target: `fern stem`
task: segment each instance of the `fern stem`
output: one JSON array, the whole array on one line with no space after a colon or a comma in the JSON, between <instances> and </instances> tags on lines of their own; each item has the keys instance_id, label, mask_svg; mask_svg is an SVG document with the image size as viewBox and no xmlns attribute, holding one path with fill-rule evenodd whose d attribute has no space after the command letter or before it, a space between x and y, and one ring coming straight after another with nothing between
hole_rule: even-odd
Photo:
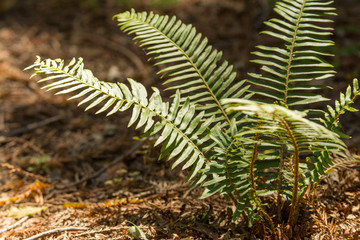
<instances>
[{"instance_id":1,"label":"fern stem","mask_svg":"<svg viewBox=\"0 0 360 240\"><path fill-rule=\"evenodd\" d=\"M257 158L258 152L258 145L259 135L257 132L255 135L255 141L253 151L252 157L250 162L249 171L250 178L252 191L256 193L255 177L254 172L255 162Z\"/></svg>"},{"instance_id":2,"label":"fern stem","mask_svg":"<svg viewBox=\"0 0 360 240\"><path fill-rule=\"evenodd\" d=\"M291 68L294 52L295 45L298 31L300 22L305 5L307 0L304 0L302 5L300 9L300 12L297 19L292 40L291 45L289 49L289 53L288 64L286 70L285 84L284 101L284 102L287 107L288 95L288 88L291 72Z\"/></svg>"},{"instance_id":3,"label":"fern stem","mask_svg":"<svg viewBox=\"0 0 360 240\"><path fill-rule=\"evenodd\" d=\"M261 200L259 198L256 193L256 188L254 170L255 166L255 162L257 158L258 154L258 149L259 133L255 133L255 141L254 145L253 152L249 168L250 179L251 183L251 196L256 206L265 219L269 222L271 229L273 238L274 238L276 234L276 230L273 221L269 215L263 208L261 204Z\"/></svg>"},{"instance_id":4,"label":"fern stem","mask_svg":"<svg viewBox=\"0 0 360 240\"><path fill-rule=\"evenodd\" d=\"M233 202L236 207L238 205L238 201L237 200L232 193L229 193L228 195L229 197Z\"/></svg>"},{"instance_id":5,"label":"fern stem","mask_svg":"<svg viewBox=\"0 0 360 240\"><path fill-rule=\"evenodd\" d=\"M281 193L283 178L283 173L282 173L284 161L284 145L282 145L280 150L280 154L279 171L278 169L279 175L278 189L277 194L277 220L279 224L281 220Z\"/></svg>"},{"instance_id":6,"label":"fern stem","mask_svg":"<svg viewBox=\"0 0 360 240\"><path fill-rule=\"evenodd\" d=\"M209 93L213 99L227 122L230 123L230 120L228 116L217 98L209 86L207 82L202 74L198 68L191 59L188 54L186 54L184 50L177 44L171 39L162 32L160 31L156 28L146 22L142 22L141 20L141 23L145 24L156 31L175 46L179 52L180 51L182 53L194 69L201 80L205 86Z\"/></svg>"},{"instance_id":7,"label":"fern stem","mask_svg":"<svg viewBox=\"0 0 360 240\"><path fill-rule=\"evenodd\" d=\"M298 207L298 199L297 199L299 183L299 151L297 143L295 138L290 128L290 127L284 119L280 117L278 117L278 118L285 128L291 140L294 147L294 162L293 166L294 170L294 183L292 195L292 205L290 211L289 217L289 221L291 226L294 226L296 220L296 216Z\"/></svg>"}]
</instances>

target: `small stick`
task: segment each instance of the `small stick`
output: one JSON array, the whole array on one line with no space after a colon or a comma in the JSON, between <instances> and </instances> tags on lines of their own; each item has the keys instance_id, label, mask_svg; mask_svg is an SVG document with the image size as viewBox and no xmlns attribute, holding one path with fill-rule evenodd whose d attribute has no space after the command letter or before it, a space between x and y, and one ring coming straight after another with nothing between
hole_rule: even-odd
<instances>
[{"instance_id":1,"label":"small stick","mask_svg":"<svg viewBox=\"0 0 360 240\"><path fill-rule=\"evenodd\" d=\"M147 140L147 138L141 141L140 141L134 145L133 146L130 150L123 155L120 156L116 158L111 162L93 174L80 180L70 184L64 188L66 188L71 187L82 183L89 180L97 177L107 170L109 168L113 166L119 162L124 161L122 160L134 153L137 149L141 147L143 143Z\"/></svg>"},{"instance_id":2,"label":"small stick","mask_svg":"<svg viewBox=\"0 0 360 240\"><path fill-rule=\"evenodd\" d=\"M42 149L41 149L37 146L29 141L26 140L22 138L16 137L4 137L0 136L0 144L1 144L9 142L17 142L25 146L30 148L36 152L37 152L41 155L46 155Z\"/></svg>"},{"instance_id":3,"label":"small stick","mask_svg":"<svg viewBox=\"0 0 360 240\"><path fill-rule=\"evenodd\" d=\"M5 133L5 137L13 137L33 130L44 126L60 120L64 118L65 117L61 115L57 115L43 120L42 121L29 124L26 126L22 128L16 129L12 131L9 131L6 135Z\"/></svg>"},{"instance_id":4,"label":"small stick","mask_svg":"<svg viewBox=\"0 0 360 240\"><path fill-rule=\"evenodd\" d=\"M130 227L128 226L117 226L119 227L114 227L103 229L91 231L89 232L76 234L74 237L79 237L87 235L89 235L97 233L103 233L119 230L127 229Z\"/></svg>"},{"instance_id":5,"label":"small stick","mask_svg":"<svg viewBox=\"0 0 360 240\"><path fill-rule=\"evenodd\" d=\"M48 182L48 179L40 175L29 172L26 171L22 169L11 164L7 163L0 162L0 167L5 168L6 168L12 172L16 172L21 174L27 177L30 177L34 179L38 179L44 182Z\"/></svg>"},{"instance_id":6,"label":"small stick","mask_svg":"<svg viewBox=\"0 0 360 240\"><path fill-rule=\"evenodd\" d=\"M9 226L4 229L0 230L0 234L1 234L10 230L14 228L15 228L20 225L24 222L30 217L28 216L26 216L24 217L15 223Z\"/></svg>"},{"instance_id":7,"label":"small stick","mask_svg":"<svg viewBox=\"0 0 360 240\"><path fill-rule=\"evenodd\" d=\"M4 110L2 110L2 106L0 104L0 131L3 131L5 128L5 117Z\"/></svg>"},{"instance_id":8,"label":"small stick","mask_svg":"<svg viewBox=\"0 0 360 240\"><path fill-rule=\"evenodd\" d=\"M79 227L67 227L65 228L60 228L47 231L40 233L25 239L23 240L32 240L44 237L45 236L58 233L60 232L69 231L87 231L87 228Z\"/></svg>"}]
</instances>

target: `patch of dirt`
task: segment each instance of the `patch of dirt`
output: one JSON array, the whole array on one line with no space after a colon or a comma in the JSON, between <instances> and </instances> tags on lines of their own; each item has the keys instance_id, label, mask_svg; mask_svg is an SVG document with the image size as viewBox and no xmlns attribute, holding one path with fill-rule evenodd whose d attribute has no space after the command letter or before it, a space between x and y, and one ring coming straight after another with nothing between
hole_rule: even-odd
<instances>
[{"instance_id":1,"label":"patch of dirt","mask_svg":"<svg viewBox=\"0 0 360 240\"><path fill-rule=\"evenodd\" d=\"M232 205L218 196L200 201L201 189L192 187L186 183L184 174L178 169L171 171L171 164L157 160L159 150L152 147L153 139L149 140L136 149L129 151L138 141L133 137L141 134L132 128L126 128L130 113L121 113L114 116L94 115L95 109L85 113L82 108L76 107L77 101L67 102L65 96L55 96L41 90L39 85L23 69L33 63L35 56L70 59L74 57L83 57L87 68L92 69L97 77L102 80L124 82L127 76L140 81L148 87L153 86L162 87L155 73L157 69L147 63L145 54L133 43L130 37L120 32L111 17L132 7L114 0L101 1L41 0L5 0L0 3L0 182L0 239L24 239L43 232L43 239L131 239L127 230L133 223L154 239L253 239L256 234L261 235L262 227L255 227L250 230L245 224L231 224ZM152 10L163 14L176 15L186 23L191 23L208 38L215 48L223 50L225 59L234 64L240 78L246 78L246 73L252 71L253 65L249 64L250 52L260 41L257 34L263 27L262 22L271 16L271 6L264 0L249 1L180 0L175 4L160 7L149 0L137 1L134 7L138 10ZM351 168L342 168L335 172L323 183L317 200L309 196L307 201L311 215L299 220L299 228L304 228L309 239L350 239L359 234L360 224L359 212L360 186L358 164ZM354 0L336 2L338 8L337 29L334 38L337 43L335 64L340 74L331 82L336 90L343 90L355 76L359 76L360 38L358 10L360 3ZM358 152L360 140L359 113L354 113L346 118L343 124L347 132L355 137L349 142L354 152ZM125 157L106 169L105 167L121 156ZM4 2L15 3L9 10ZM337 98L338 93L331 93L330 98ZM92 7L91 2L99 5Z\"/></svg>"}]
</instances>

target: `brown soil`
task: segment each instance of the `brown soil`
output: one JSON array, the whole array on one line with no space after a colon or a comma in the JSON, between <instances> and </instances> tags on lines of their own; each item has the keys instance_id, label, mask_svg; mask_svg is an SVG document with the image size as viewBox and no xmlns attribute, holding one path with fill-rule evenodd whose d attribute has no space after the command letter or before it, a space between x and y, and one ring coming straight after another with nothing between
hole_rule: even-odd
<instances>
[{"instance_id":1,"label":"brown soil","mask_svg":"<svg viewBox=\"0 0 360 240\"><path fill-rule=\"evenodd\" d=\"M215 48L223 50L225 59L233 63L241 79L255 66L249 64L249 53L260 40L257 34L263 27L262 22L271 16L271 6L264 0L249 1L241 0L178 0L176 4L160 6L149 0L133 1L133 5L119 4L114 0L103 1L41 0L5 0L0 3L0 235L0 239L24 239L44 232L42 239L131 239L127 231L133 222L152 239L254 239L258 236L266 237L260 225L249 229L245 224L231 224L231 204L218 197L199 201L201 189L191 187L185 180L184 174L178 168L171 172L169 163L157 161L158 149L152 147L152 138L135 150L130 149L139 142L133 137L141 134L132 128L126 128L130 113L119 114L107 118L103 115L94 115L94 111L83 112L83 108L76 107L76 102L68 102L64 96L54 96L41 90L39 85L23 69L33 63L35 56L70 59L74 57L83 57L87 68L92 69L98 78L107 81L124 81L127 76L142 82L148 87L162 85L155 73L157 69L147 63L145 54L132 42L131 38L120 32L111 16L135 6L137 10L153 10L159 13L175 14L186 23L191 23L208 38ZM317 198L308 197L305 212L299 219L298 231L308 239L358 239L360 231L360 182L359 165L355 164L349 168L340 168L329 176L319 187ZM359 2L355 0L337 1L338 15L334 39L337 43L335 64L339 73L332 81L336 94L329 92L331 99L337 98L339 90L343 90L360 72L359 62L360 58ZM348 142L353 152L358 153L360 140L359 114L355 113L345 118L343 124L345 131L355 137ZM124 158L111 167L106 166L119 157ZM92 6L91 2L99 2L98 6ZM46 234L46 230L60 229ZM103 167L103 172L95 175ZM7 7L5 3L14 3Z\"/></svg>"}]
</instances>

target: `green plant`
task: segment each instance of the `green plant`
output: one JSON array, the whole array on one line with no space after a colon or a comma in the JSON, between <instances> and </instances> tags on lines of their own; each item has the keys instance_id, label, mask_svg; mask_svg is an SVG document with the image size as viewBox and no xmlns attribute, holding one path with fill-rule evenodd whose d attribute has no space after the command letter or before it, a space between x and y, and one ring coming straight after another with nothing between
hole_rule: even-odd
<instances>
[{"instance_id":1,"label":"green plant","mask_svg":"<svg viewBox=\"0 0 360 240\"><path fill-rule=\"evenodd\" d=\"M217 193L232 201L237 208L232 217L235 221L242 213L251 223L263 219L268 225L271 235L275 238L278 224L287 223L291 228L295 226L302 197L310 186L321 178L332 165L331 155L346 159L346 147L340 138L347 136L341 132L340 116L348 111L356 111L351 106L360 94L357 79L353 83L353 87L349 86L345 94L340 93L340 100L335 102L335 107L328 106L328 112L311 109L308 104L328 100L312 91L330 87L313 84L314 80L328 79L335 73L332 66L322 58L329 56L326 49L334 43L325 38L332 33L327 16L334 15L334 8L329 7L331 2L319 0L278 1L274 9L281 17L272 19L265 23L271 28L264 33L284 41L282 47L258 46L259 51L252 53L258 58L252 61L261 65L261 74L249 73L250 79L238 81L231 65L226 61L221 60L222 53L212 49L207 40L191 25L186 25L176 18L149 13L124 12L115 16L122 31L135 35L135 39L156 64L163 67L158 73L169 91L174 91L172 103L163 101L157 88L152 88L153 92L149 97L145 87L140 83L128 78L130 87L123 83L114 83L99 81L90 70L84 69L83 59L73 60L67 65L60 59L42 61L39 57L28 69L35 68L35 75L42 74L49 75L38 82L53 81L43 87L49 90L60 90L57 94L76 93L71 99L85 97L78 105L89 104L86 110L101 105L97 113L105 112L109 115L132 108L132 113L129 126L137 122L136 128L142 128L146 136L158 135L155 145L162 144L160 158L174 159L173 168L181 164L183 169L189 169L187 180L193 180L194 184L201 184L205 189L201 198L205 198ZM283 205L291 207L287 217L280 214ZM323 119L313 113L324 114Z\"/></svg>"},{"instance_id":2,"label":"green plant","mask_svg":"<svg viewBox=\"0 0 360 240\"><path fill-rule=\"evenodd\" d=\"M129 221L126 221L129 223L133 225L134 226L129 227L127 230L130 236L131 236L135 239L142 240L146 240L148 239L143 231L137 226L133 223Z\"/></svg>"}]
</instances>

